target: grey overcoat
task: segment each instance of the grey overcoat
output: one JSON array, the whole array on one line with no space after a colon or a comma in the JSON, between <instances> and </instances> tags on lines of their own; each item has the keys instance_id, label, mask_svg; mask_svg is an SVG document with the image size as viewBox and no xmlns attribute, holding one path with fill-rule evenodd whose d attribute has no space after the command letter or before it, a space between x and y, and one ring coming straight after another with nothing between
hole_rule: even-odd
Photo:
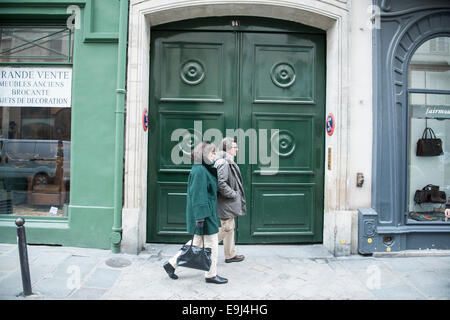
<instances>
[{"instance_id":1,"label":"grey overcoat","mask_svg":"<svg viewBox=\"0 0 450 320\"><path fill-rule=\"evenodd\" d=\"M229 219L238 216L246 215L246 203L241 173L238 166L234 161L231 155L224 151L220 151L216 153L214 166L217 170L218 188L217 203L218 217L222 219Z\"/></svg>"}]
</instances>

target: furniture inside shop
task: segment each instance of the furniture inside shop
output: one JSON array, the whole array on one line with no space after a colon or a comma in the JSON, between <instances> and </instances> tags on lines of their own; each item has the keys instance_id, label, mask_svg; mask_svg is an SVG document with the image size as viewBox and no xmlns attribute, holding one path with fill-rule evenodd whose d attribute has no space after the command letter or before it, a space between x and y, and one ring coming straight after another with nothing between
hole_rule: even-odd
<instances>
[{"instance_id":1,"label":"furniture inside shop","mask_svg":"<svg viewBox=\"0 0 450 320\"><path fill-rule=\"evenodd\" d=\"M64 179L63 162L62 143L61 140L58 144L58 155L56 159L56 168L54 177L43 176L38 174L27 178L28 191L27 194L27 200L29 205L48 205L61 206L64 204L66 195L66 188Z\"/></svg>"}]
</instances>

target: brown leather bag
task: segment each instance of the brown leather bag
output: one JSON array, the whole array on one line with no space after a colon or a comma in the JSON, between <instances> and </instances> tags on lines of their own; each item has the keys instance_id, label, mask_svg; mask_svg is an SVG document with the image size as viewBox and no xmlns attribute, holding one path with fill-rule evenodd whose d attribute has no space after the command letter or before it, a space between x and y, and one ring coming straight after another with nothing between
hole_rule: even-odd
<instances>
[{"instance_id":1,"label":"brown leather bag","mask_svg":"<svg viewBox=\"0 0 450 320\"><path fill-rule=\"evenodd\" d=\"M445 203L446 201L446 195L444 191L439 191L439 186L428 184L420 190L416 190L414 197L414 201L416 204L427 203Z\"/></svg>"}]
</instances>

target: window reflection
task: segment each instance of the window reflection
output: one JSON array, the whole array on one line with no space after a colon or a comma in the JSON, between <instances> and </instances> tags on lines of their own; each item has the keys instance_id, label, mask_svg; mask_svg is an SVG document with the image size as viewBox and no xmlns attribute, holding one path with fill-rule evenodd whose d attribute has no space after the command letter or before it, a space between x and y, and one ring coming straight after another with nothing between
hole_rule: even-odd
<instances>
[{"instance_id":1,"label":"window reflection","mask_svg":"<svg viewBox=\"0 0 450 320\"><path fill-rule=\"evenodd\" d=\"M0 62L72 62L73 40L73 36L70 30L65 26L38 27L30 26L17 26L13 27L0 25Z\"/></svg>"},{"instance_id":2,"label":"window reflection","mask_svg":"<svg viewBox=\"0 0 450 320\"><path fill-rule=\"evenodd\" d=\"M0 214L13 214L39 216L63 216L67 214L67 205L69 200L70 184L70 132L71 112L70 108L55 108L33 107L26 108L8 107L0 107Z\"/></svg>"},{"instance_id":3,"label":"window reflection","mask_svg":"<svg viewBox=\"0 0 450 320\"><path fill-rule=\"evenodd\" d=\"M450 90L450 37L439 37L427 41L418 48L411 59L409 70L409 88L417 88L439 90Z\"/></svg>"}]
</instances>

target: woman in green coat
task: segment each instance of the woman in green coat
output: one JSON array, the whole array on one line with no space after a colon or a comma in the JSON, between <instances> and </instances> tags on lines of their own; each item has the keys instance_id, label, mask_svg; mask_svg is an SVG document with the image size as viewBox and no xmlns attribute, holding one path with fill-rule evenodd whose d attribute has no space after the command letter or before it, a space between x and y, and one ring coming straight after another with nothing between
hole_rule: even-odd
<instances>
[{"instance_id":1,"label":"woman in green coat","mask_svg":"<svg viewBox=\"0 0 450 320\"><path fill-rule=\"evenodd\" d=\"M202 241L204 237L204 246L211 248L211 266L209 271L205 275L205 281L209 283L223 284L229 281L225 278L217 276L218 235L220 224L217 212L217 172L213 165L215 146L208 142L201 142L192 150L192 156L194 163L188 179L186 215L187 223L187 231L191 234L195 233L193 240L193 246L202 246ZM177 254L167 261L163 266L171 279L178 279L178 276L174 274L177 267L177 258L181 253L181 249ZM186 245L190 245L190 240Z\"/></svg>"}]
</instances>

